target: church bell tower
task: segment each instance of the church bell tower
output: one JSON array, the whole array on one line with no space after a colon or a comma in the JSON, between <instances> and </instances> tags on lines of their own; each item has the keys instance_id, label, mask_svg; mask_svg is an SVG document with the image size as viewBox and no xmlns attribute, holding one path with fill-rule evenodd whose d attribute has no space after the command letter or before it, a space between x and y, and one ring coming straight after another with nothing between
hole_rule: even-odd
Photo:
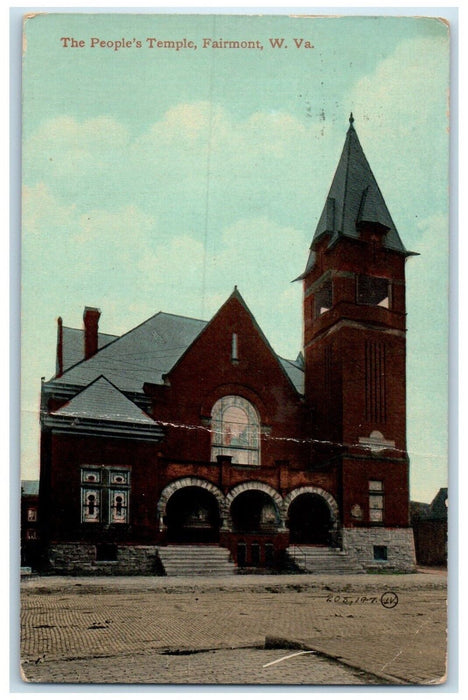
<instances>
[{"instance_id":1,"label":"church bell tower","mask_svg":"<svg viewBox=\"0 0 468 700\"><path fill-rule=\"evenodd\" d=\"M354 550L371 565L408 569L414 564L414 552L409 524L409 461L406 449L406 340L405 261L412 253L405 249L359 141L352 114L344 146L311 246L309 258L303 276L304 318L305 391L312 448L310 457L312 470L333 472L336 480L344 549Z\"/></svg>"}]
</instances>

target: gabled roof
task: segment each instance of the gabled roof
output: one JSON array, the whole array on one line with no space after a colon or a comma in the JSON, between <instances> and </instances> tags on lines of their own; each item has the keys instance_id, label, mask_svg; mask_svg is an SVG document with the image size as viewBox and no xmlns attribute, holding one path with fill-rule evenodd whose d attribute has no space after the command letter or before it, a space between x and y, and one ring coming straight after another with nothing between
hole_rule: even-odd
<instances>
[{"instance_id":1,"label":"gabled roof","mask_svg":"<svg viewBox=\"0 0 468 700\"><path fill-rule=\"evenodd\" d=\"M69 368L59 377L54 377L51 381L55 385L85 387L101 376L105 377L122 392L142 392L144 384L164 384L164 375L169 373L208 324L206 321L160 312L120 337L116 336L89 359L81 361ZM278 357L280 364L295 388L301 394L304 390L303 369L298 361L285 360ZM246 305L236 287L233 293L248 310Z\"/></svg>"},{"instance_id":2,"label":"gabled roof","mask_svg":"<svg viewBox=\"0 0 468 700\"><path fill-rule=\"evenodd\" d=\"M62 345L63 371L65 371L80 361L84 359L84 330L67 327L63 326L62 331ZM119 336L98 332L98 349L103 348Z\"/></svg>"},{"instance_id":3,"label":"gabled roof","mask_svg":"<svg viewBox=\"0 0 468 700\"><path fill-rule=\"evenodd\" d=\"M405 255L412 255L404 247L381 192L364 153L353 125L354 120L351 113L350 123L342 153L319 221L312 241L311 252L303 277L312 268L315 258L314 249L317 242L326 234L330 235L329 247L334 245L341 236L360 239L359 225L365 223L377 224L385 231L384 246Z\"/></svg>"},{"instance_id":4,"label":"gabled roof","mask_svg":"<svg viewBox=\"0 0 468 700\"><path fill-rule=\"evenodd\" d=\"M280 367L296 390L303 395L304 391L304 373L300 366L300 353L296 361L285 360L275 353L263 332L239 291L236 284L232 293L206 326L213 322L216 317L221 313L223 309L232 299L236 299L245 310L249 316L256 331L271 353L276 359Z\"/></svg>"},{"instance_id":5,"label":"gabled roof","mask_svg":"<svg viewBox=\"0 0 468 700\"><path fill-rule=\"evenodd\" d=\"M58 410L51 412L52 416L80 418L92 420L149 425L155 426L155 422L137 406L125 396L113 385L105 377L101 376Z\"/></svg>"}]
</instances>

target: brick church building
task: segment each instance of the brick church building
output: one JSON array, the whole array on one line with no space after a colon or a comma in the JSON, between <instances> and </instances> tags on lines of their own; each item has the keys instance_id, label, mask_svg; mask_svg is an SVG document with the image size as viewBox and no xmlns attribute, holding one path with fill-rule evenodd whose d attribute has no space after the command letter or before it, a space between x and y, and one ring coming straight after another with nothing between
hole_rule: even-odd
<instances>
[{"instance_id":1,"label":"brick church building","mask_svg":"<svg viewBox=\"0 0 468 700\"><path fill-rule=\"evenodd\" d=\"M405 260L411 253L405 249L359 142L351 117L343 151L314 235L303 275L304 345L296 360L284 359L274 352L237 287L209 322L161 312L119 337L98 332L99 309L85 307L83 329L68 328L58 319L56 375L41 384L41 465L39 506L44 565L55 572L138 573L177 573L186 561L193 574L217 552L230 570L258 567L322 570L339 560L342 571L385 569L409 571L414 567L413 535L409 522L409 463L406 447L405 338L406 331Z\"/></svg>"}]
</instances>

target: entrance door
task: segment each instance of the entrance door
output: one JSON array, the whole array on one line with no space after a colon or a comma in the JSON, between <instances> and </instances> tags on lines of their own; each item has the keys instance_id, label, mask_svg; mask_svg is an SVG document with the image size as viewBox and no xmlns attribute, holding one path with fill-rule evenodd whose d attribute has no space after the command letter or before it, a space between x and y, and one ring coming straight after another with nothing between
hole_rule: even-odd
<instances>
[{"instance_id":1,"label":"entrance door","mask_svg":"<svg viewBox=\"0 0 468 700\"><path fill-rule=\"evenodd\" d=\"M332 523L330 511L328 504L320 495L307 493L298 496L291 504L289 510L290 543L297 544L329 545L329 533Z\"/></svg>"}]
</instances>

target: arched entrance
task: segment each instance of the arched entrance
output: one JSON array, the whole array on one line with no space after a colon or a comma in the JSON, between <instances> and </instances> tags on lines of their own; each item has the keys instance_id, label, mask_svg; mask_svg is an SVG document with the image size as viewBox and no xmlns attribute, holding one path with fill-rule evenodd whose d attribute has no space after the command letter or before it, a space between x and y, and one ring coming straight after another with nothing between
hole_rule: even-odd
<instances>
[{"instance_id":1,"label":"arched entrance","mask_svg":"<svg viewBox=\"0 0 468 700\"><path fill-rule=\"evenodd\" d=\"M274 568L279 560L278 552L286 546L283 512L283 500L279 493L269 485L259 481L250 481L238 485L231 490L226 497L226 504L228 511L228 520L231 530L231 550L239 567L267 567Z\"/></svg>"},{"instance_id":2,"label":"arched entrance","mask_svg":"<svg viewBox=\"0 0 468 700\"><path fill-rule=\"evenodd\" d=\"M230 525L233 531L242 532L273 532L284 528L284 521L282 516L283 506L283 500L279 493L269 485L259 481L253 481L240 484L233 488L226 496L226 504Z\"/></svg>"},{"instance_id":3,"label":"arched entrance","mask_svg":"<svg viewBox=\"0 0 468 700\"><path fill-rule=\"evenodd\" d=\"M331 525L331 520L329 508L325 500L316 494L302 494L295 499L290 506L288 523L290 531L290 542L297 544L311 544L324 545L328 544Z\"/></svg>"},{"instance_id":4,"label":"arched entrance","mask_svg":"<svg viewBox=\"0 0 468 700\"><path fill-rule=\"evenodd\" d=\"M218 542L219 538L220 516L218 504L216 497L204 488L197 486L186 486L175 491L167 501L165 518L167 530L167 538L169 542L182 543L199 543Z\"/></svg>"},{"instance_id":5,"label":"arched entrance","mask_svg":"<svg viewBox=\"0 0 468 700\"><path fill-rule=\"evenodd\" d=\"M338 508L336 502L330 494L318 488L310 487L304 487L291 492L285 499L285 506L288 517L287 522L290 532L290 542L294 544L329 545L331 533L336 527L338 519Z\"/></svg>"},{"instance_id":6,"label":"arched entrance","mask_svg":"<svg viewBox=\"0 0 468 700\"><path fill-rule=\"evenodd\" d=\"M281 522L279 511L272 497L263 491L253 489L244 491L234 498L231 505L231 514L233 529L236 532L249 533L260 533L277 532Z\"/></svg>"}]
</instances>

